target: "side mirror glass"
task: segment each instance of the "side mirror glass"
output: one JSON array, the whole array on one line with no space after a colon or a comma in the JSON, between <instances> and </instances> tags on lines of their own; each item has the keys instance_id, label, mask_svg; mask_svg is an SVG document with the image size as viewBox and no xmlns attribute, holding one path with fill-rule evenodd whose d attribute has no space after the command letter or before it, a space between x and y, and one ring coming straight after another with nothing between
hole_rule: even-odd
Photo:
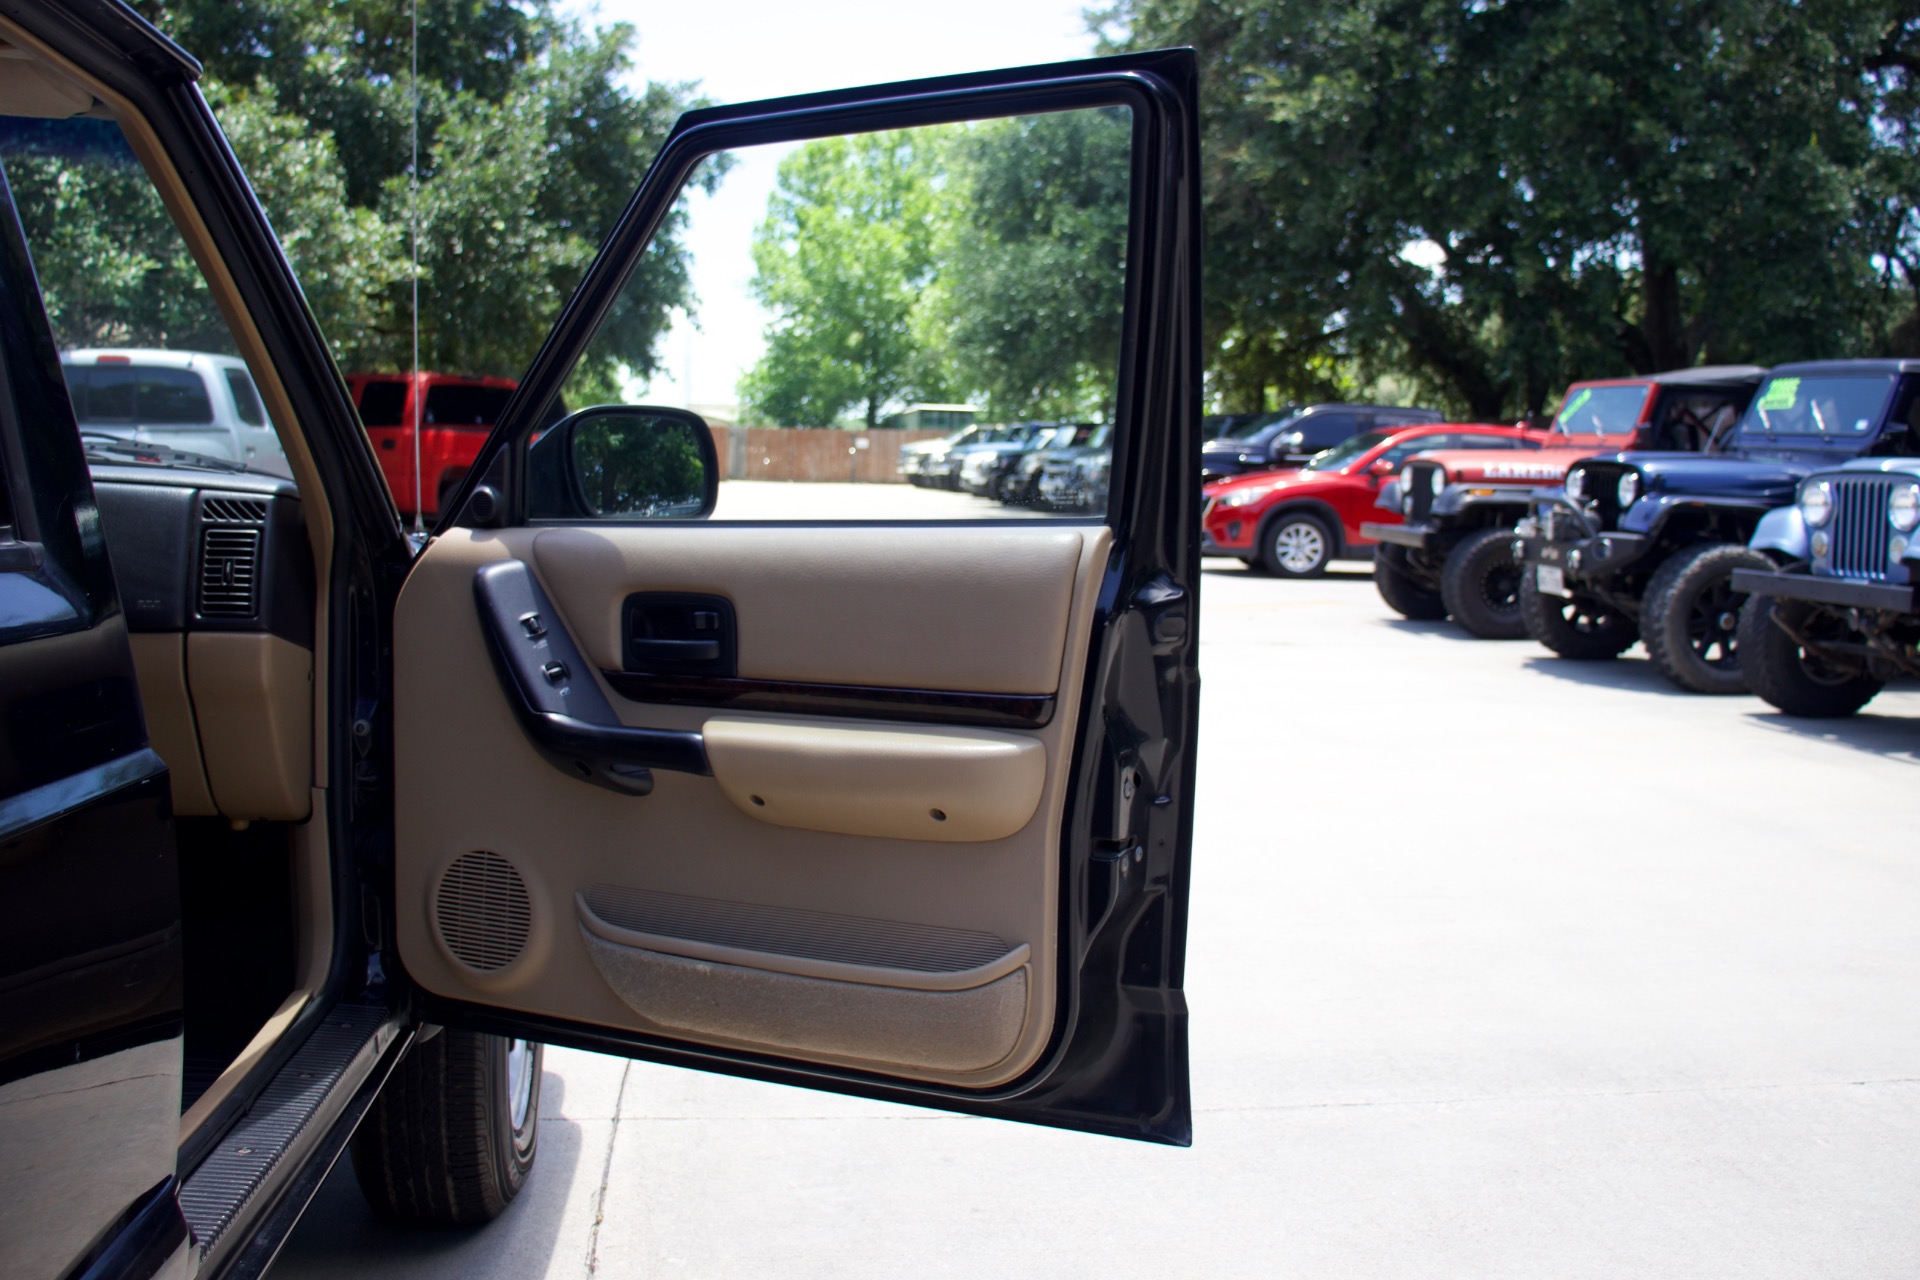
<instances>
[{"instance_id":1,"label":"side mirror glass","mask_svg":"<svg viewBox=\"0 0 1920 1280\"><path fill-rule=\"evenodd\" d=\"M717 455L711 432L702 418L685 410L648 406L600 406L575 412L536 437L528 452L528 517L536 519L683 520L705 518L715 509L719 476Z\"/></svg>"}]
</instances>

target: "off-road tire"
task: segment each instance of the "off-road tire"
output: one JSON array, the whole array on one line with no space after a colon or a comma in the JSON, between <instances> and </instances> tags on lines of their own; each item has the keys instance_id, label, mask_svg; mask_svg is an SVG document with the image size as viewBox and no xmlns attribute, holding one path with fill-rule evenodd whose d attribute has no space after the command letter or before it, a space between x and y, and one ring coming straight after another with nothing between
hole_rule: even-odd
<instances>
[{"instance_id":1,"label":"off-road tire","mask_svg":"<svg viewBox=\"0 0 1920 1280\"><path fill-rule=\"evenodd\" d=\"M1771 570L1774 566L1765 555L1734 543L1710 543L1686 548L1670 555L1654 572L1643 599L1639 633L1653 664L1673 685L1690 692L1712 695L1734 695L1749 692L1749 683L1739 664L1738 617L1746 596L1731 589L1731 577L1736 569Z\"/></svg>"},{"instance_id":2,"label":"off-road tire","mask_svg":"<svg viewBox=\"0 0 1920 1280\"><path fill-rule=\"evenodd\" d=\"M1418 621L1440 620L1446 616L1446 608L1440 593L1424 586L1401 567L1405 557L1405 549L1395 546L1382 546L1376 554L1374 565L1374 579L1378 592L1386 604L1407 619Z\"/></svg>"},{"instance_id":3,"label":"off-road tire","mask_svg":"<svg viewBox=\"0 0 1920 1280\"><path fill-rule=\"evenodd\" d=\"M509 1076L509 1041L503 1037L448 1029L413 1047L392 1072L351 1142L352 1161L363 1195L377 1214L391 1221L412 1225L456 1226L484 1224L500 1214L523 1186L537 1154L538 1106L543 1045L531 1044L517 1126Z\"/></svg>"},{"instance_id":4,"label":"off-road tire","mask_svg":"<svg viewBox=\"0 0 1920 1280\"><path fill-rule=\"evenodd\" d=\"M1480 639L1523 639L1529 633L1520 615L1519 587L1524 568L1513 552L1514 535L1511 530L1495 528L1470 535L1451 550L1443 567L1440 596L1455 623Z\"/></svg>"},{"instance_id":5,"label":"off-road tire","mask_svg":"<svg viewBox=\"0 0 1920 1280\"><path fill-rule=\"evenodd\" d=\"M1803 637L1821 621L1823 611L1806 601L1779 601L1768 595L1755 595L1748 598L1740 617L1739 646L1742 667L1752 691L1784 714L1810 718L1838 718L1855 714L1879 692L1885 683L1861 669L1844 670L1805 654L1798 642L1772 620L1775 609Z\"/></svg>"},{"instance_id":6,"label":"off-road tire","mask_svg":"<svg viewBox=\"0 0 1920 1280\"><path fill-rule=\"evenodd\" d=\"M1580 661L1611 660L1632 646L1639 636L1632 620L1602 604L1579 597L1569 599L1540 593L1533 576L1523 568L1519 592L1520 613L1528 635L1563 658Z\"/></svg>"},{"instance_id":7,"label":"off-road tire","mask_svg":"<svg viewBox=\"0 0 1920 1280\"><path fill-rule=\"evenodd\" d=\"M1264 523L1259 534L1258 553L1261 567L1271 575L1293 578L1308 578L1322 576L1336 554L1335 539L1322 517L1303 511L1284 511ZM1306 557L1300 550L1318 545L1317 557Z\"/></svg>"}]
</instances>

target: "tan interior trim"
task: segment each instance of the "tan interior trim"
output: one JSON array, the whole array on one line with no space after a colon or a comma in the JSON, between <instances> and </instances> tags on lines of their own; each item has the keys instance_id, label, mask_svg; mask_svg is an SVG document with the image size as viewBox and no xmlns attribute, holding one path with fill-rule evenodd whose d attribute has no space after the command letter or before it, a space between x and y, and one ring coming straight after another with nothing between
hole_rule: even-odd
<instances>
[{"instance_id":1,"label":"tan interior trim","mask_svg":"<svg viewBox=\"0 0 1920 1280\"><path fill-rule=\"evenodd\" d=\"M315 664L318 672L326 673L330 573L335 533L320 474L278 371L267 355L266 345L179 174L147 119L127 100L91 78L31 34L0 17L0 38L34 55L82 87L109 108L175 222L185 244L206 279L211 296L229 327L240 357L245 360L288 460L298 492L316 569ZM309 717L313 741L309 758L315 786L326 787L326 716Z\"/></svg>"},{"instance_id":2,"label":"tan interior trim","mask_svg":"<svg viewBox=\"0 0 1920 1280\"><path fill-rule=\"evenodd\" d=\"M994 961L963 970L927 971L857 964L766 952L628 929L607 922L595 914L583 895L575 894L576 911L582 927L595 936L612 943L683 957L825 980L914 990L937 991L965 990L985 985L1029 964L1031 948L1022 942Z\"/></svg>"},{"instance_id":3,"label":"tan interior trim","mask_svg":"<svg viewBox=\"0 0 1920 1280\"><path fill-rule=\"evenodd\" d=\"M1097 597L1112 545L1108 529L1089 525L965 529L907 524L827 531L751 525L455 530L427 546L401 593L394 629L397 930L400 957L423 988L456 999L603 1026L976 1089L998 1087L1030 1069L1045 1050L1056 1020L1061 835L1080 703ZM536 753L502 694L474 601L474 573L510 557L533 565L575 639L615 637L625 592L722 588L741 618L744 663L754 619L773 636L806 628L807 658L829 683L875 681L878 653L913 687L970 688L955 672L986 672L1022 691L1059 690L1062 712L1034 730L992 730L1037 744L1044 762L1042 794L1029 820L1010 836L966 844L778 826L747 815L713 778L659 771L650 797L625 796L572 779ZM576 894L615 927L749 950L879 967L969 969L1027 945L1028 965L975 991L994 993L964 1016L973 1035L1018 1009L1010 1046L913 1043L944 997L965 995L806 977L613 942L581 927ZM973 957L924 965L885 953L751 936L748 930L682 928L665 909L624 914L601 901L619 892L888 923L992 938ZM506 859L524 881L530 904L523 954L497 971L470 966L449 955L435 921L446 869L478 850ZM717 718L874 732L923 728L855 719L645 703L609 694L615 713L625 724L698 731ZM806 999L835 1034L810 1040L781 1000ZM957 585L937 606L895 589L910 578ZM872 632L849 628L837 650L827 642L843 604L872 620ZM1013 561L1005 593L978 567L989 548ZM1047 608L1021 609L1054 597L1066 602L1058 635ZM1039 678L1004 669L1052 653ZM872 992L907 998L908 1010L865 1000ZM1049 563L1058 579L1043 589L1028 578ZM1052 544L1064 535L1072 553L1058 560ZM675 987L655 1003L651 981ZM698 1000L734 1005L702 1014Z\"/></svg>"},{"instance_id":4,"label":"tan interior trim","mask_svg":"<svg viewBox=\"0 0 1920 1280\"><path fill-rule=\"evenodd\" d=\"M307 650L270 633L194 632L186 638L187 677L212 797L219 812L235 820L271 819L297 821L307 818L312 801L312 654Z\"/></svg>"},{"instance_id":5,"label":"tan interior trim","mask_svg":"<svg viewBox=\"0 0 1920 1280\"><path fill-rule=\"evenodd\" d=\"M129 638L150 744L169 768L174 815L179 816L211 816L217 813L208 785L200 748L198 731L186 682L184 634L176 632L130 634Z\"/></svg>"},{"instance_id":6,"label":"tan interior trim","mask_svg":"<svg viewBox=\"0 0 1920 1280\"><path fill-rule=\"evenodd\" d=\"M236 1058L195 1103L182 1116L180 1122L180 1138L183 1143L196 1131L259 1063L266 1053L284 1034L311 997L311 992L303 990L290 994Z\"/></svg>"},{"instance_id":7,"label":"tan interior trim","mask_svg":"<svg viewBox=\"0 0 1920 1280\"><path fill-rule=\"evenodd\" d=\"M573 610L574 637L596 668L621 669L620 601L636 590L725 595L736 607L738 675L748 679L1030 695L1058 689L1083 529L982 527L965 531L966 556L944 555L936 572L907 548L922 540L900 527L772 527L761 525L714 525L676 543L668 557L637 528L554 527L536 531L533 560L552 597ZM579 608L584 601L597 602L591 617ZM816 567L834 566L830 584ZM930 529L953 542L953 529Z\"/></svg>"},{"instance_id":8,"label":"tan interior trim","mask_svg":"<svg viewBox=\"0 0 1920 1280\"><path fill-rule=\"evenodd\" d=\"M930 991L844 983L681 957L609 942L583 929L580 937L605 982L630 1008L655 1024L682 1033L843 1061L961 1074L986 1072L1007 1059L1027 1018L1032 975L1024 966L988 983L962 990Z\"/></svg>"},{"instance_id":9,"label":"tan interior trim","mask_svg":"<svg viewBox=\"0 0 1920 1280\"><path fill-rule=\"evenodd\" d=\"M1008 733L957 728L863 727L713 716L703 726L706 749L717 785L741 813L773 825L847 834L952 843L997 840L1021 830L1036 812L1046 778L1046 752L1038 740Z\"/></svg>"},{"instance_id":10,"label":"tan interior trim","mask_svg":"<svg viewBox=\"0 0 1920 1280\"><path fill-rule=\"evenodd\" d=\"M333 881L324 792L314 789L310 797L310 819L291 828L292 885L295 933L294 983L296 987L316 992L326 980L331 965L334 927L332 904Z\"/></svg>"}]
</instances>

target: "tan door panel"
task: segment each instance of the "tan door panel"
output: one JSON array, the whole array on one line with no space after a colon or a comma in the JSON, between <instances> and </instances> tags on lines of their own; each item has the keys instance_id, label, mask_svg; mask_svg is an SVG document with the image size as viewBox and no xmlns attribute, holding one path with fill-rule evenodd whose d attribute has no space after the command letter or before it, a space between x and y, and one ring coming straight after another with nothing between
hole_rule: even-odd
<instances>
[{"instance_id":1,"label":"tan door panel","mask_svg":"<svg viewBox=\"0 0 1920 1280\"><path fill-rule=\"evenodd\" d=\"M689 538L685 529L563 527L538 533L533 564L576 628L574 638L591 660L606 670L620 667L620 601L635 591L705 592L730 597L737 610L739 675L754 679L1018 694L1053 692L1057 681L1077 567L1089 528L785 527L716 524Z\"/></svg>"},{"instance_id":2,"label":"tan door panel","mask_svg":"<svg viewBox=\"0 0 1920 1280\"><path fill-rule=\"evenodd\" d=\"M760 1050L917 1079L983 1087L1010 1081L1036 1062L1052 1031L1056 987L1060 829L1091 618L1111 536L1102 526L806 530L758 526L587 527L450 532L422 553L397 604L395 653L398 940L403 964L425 988L451 998L702 1043ZM617 668L621 603L630 593L668 591L725 595L736 613L741 677L966 693L1052 694L1056 712L1041 726L1007 730L648 703L600 684L624 724L706 732L714 778L656 770L652 795L627 796L572 778L533 749L498 680L475 602L475 572L507 558L532 565L590 666ZM925 810L951 805L943 824Z\"/></svg>"},{"instance_id":3,"label":"tan door panel","mask_svg":"<svg viewBox=\"0 0 1920 1280\"><path fill-rule=\"evenodd\" d=\"M703 732L716 783L739 810L762 822L821 831L947 842L974 842L1004 838L1023 828L1036 811L1045 779L1045 750L1031 737L990 731L913 726L870 728L716 717L704 721Z\"/></svg>"}]
</instances>

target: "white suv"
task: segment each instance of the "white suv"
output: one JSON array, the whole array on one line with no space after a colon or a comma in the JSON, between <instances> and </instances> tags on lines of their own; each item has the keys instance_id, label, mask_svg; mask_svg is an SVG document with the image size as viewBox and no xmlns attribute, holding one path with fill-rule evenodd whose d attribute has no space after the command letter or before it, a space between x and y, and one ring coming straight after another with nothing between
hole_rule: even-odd
<instances>
[{"instance_id":1,"label":"white suv","mask_svg":"<svg viewBox=\"0 0 1920 1280\"><path fill-rule=\"evenodd\" d=\"M81 432L152 444L238 463L251 469L291 478L290 467L245 364L235 357L209 353L137 348L88 348L65 351L60 359Z\"/></svg>"}]
</instances>

